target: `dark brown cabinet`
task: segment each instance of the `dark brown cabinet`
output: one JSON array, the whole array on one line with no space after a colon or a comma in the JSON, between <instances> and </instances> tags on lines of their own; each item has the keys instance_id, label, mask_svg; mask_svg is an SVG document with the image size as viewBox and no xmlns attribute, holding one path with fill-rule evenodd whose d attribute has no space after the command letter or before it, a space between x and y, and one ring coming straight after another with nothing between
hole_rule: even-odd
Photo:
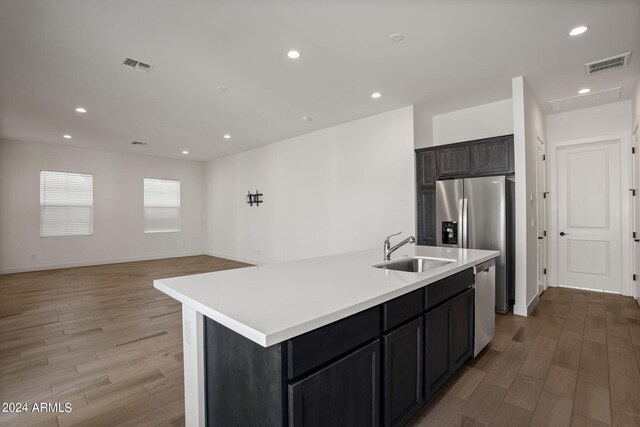
<instances>
[{"instance_id":1,"label":"dark brown cabinet","mask_svg":"<svg viewBox=\"0 0 640 427\"><path fill-rule=\"evenodd\" d=\"M452 300L451 304L452 322L452 345L453 368L455 371L467 360L472 356L473 352L474 317L474 292L470 289Z\"/></svg>"},{"instance_id":2,"label":"dark brown cabinet","mask_svg":"<svg viewBox=\"0 0 640 427\"><path fill-rule=\"evenodd\" d=\"M473 354L473 326L474 304L474 290L470 288L459 295L425 314L425 399L431 398L450 376Z\"/></svg>"},{"instance_id":3,"label":"dark brown cabinet","mask_svg":"<svg viewBox=\"0 0 640 427\"><path fill-rule=\"evenodd\" d=\"M425 316L425 329L426 333L425 340L425 381L426 399L430 398L448 378L452 369L450 349L451 316L450 304L447 303L429 312Z\"/></svg>"},{"instance_id":4,"label":"dark brown cabinet","mask_svg":"<svg viewBox=\"0 0 640 427\"><path fill-rule=\"evenodd\" d=\"M475 176L483 176L499 174L513 173L513 138L510 136L505 136L469 144L470 150L470 175Z\"/></svg>"},{"instance_id":5,"label":"dark brown cabinet","mask_svg":"<svg viewBox=\"0 0 640 427\"><path fill-rule=\"evenodd\" d=\"M437 178L440 179L454 178L462 176L468 176L470 173L470 149L468 143L464 143L460 144L456 144L453 146L448 146L445 148L440 148L436 150L437 156Z\"/></svg>"},{"instance_id":6,"label":"dark brown cabinet","mask_svg":"<svg viewBox=\"0 0 640 427\"><path fill-rule=\"evenodd\" d=\"M419 245L436 246L435 201L436 197L435 188L422 188L418 190L417 199L417 207L418 213L417 218L418 222L417 229L417 244Z\"/></svg>"},{"instance_id":7,"label":"dark brown cabinet","mask_svg":"<svg viewBox=\"0 0 640 427\"><path fill-rule=\"evenodd\" d=\"M289 426L319 427L345 425L345 426L372 427L379 425L380 380L379 382L380 346L379 340L370 344L323 369L289 386Z\"/></svg>"},{"instance_id":8,"label":"dark brown cabinet","mask_svg":"<svg viewBox=\"0 0 640 427\"><path fill-rule=\"evenodd\" d=\"M384 365L383 369L384 387L384 426L402 426L416 414L423 402L422 384L423 372L423 319L422 315L409 323L391 332L383 337Z\"/></svg>"},{"instance_id":9,"label":"dark brown cabinet","mask_svg":"<svg viewBox=\"0 0 640 427\"><path fill-rule=\"evenodd\" d=\"M416 172L417 170L416 181L418 187L435 187L436 177L437 177L436 166L436 155L435 151L418 151L416 154Z\"/></svg>"}]
</instances>

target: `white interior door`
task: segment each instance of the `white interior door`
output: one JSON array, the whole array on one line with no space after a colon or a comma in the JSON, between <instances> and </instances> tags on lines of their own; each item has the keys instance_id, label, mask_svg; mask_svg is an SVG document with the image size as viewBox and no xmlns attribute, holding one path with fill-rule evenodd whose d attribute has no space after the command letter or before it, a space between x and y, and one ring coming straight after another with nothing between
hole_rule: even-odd
<instances>
[{"instance_id":1,"label":"white interior door","mask_svg":"<svg viewBox=\"0 0 640 427\"><path fill-rule=\"evenodd\" d=\"M546 196L547 192L546 162L545 147L543 141L538 141L536 146L537 150L537 209L537 223L538 227L537 232L538 239L537 256L537 266L538 294L542 293L546 289L548 284L547 273L547 248L548 244L547 231L547 200Z\"/></svg>"},{"instance_id":2,"label":"white interior door","mask_svg":"<svg viewBox=\"0 0 640 427\"><path fill-rule=\"evenodd\" d=\"M576 287L622 293L621 275L621 241L621 199L620 140L614 140L558 148L558 178L559 280L561 286Z\"/></svg>"}]
</instances>

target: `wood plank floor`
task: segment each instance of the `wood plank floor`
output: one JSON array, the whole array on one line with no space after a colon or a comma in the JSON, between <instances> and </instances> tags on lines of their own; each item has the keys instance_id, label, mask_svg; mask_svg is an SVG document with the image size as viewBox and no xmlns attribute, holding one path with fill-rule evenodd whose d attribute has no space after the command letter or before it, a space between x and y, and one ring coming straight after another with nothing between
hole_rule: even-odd
<instances>
[{"instance_id":1,"label":"wood plank floor","mask_svg":"<svg viewBox=\"0 0 640 427\"><path fill-rule=\"evenodd\" d=\"M184 425L181 304L152 287L153 279L243 267L247 264L206 256L188 257L6 275L0 275L0 402L27 402L30 410L34 402L70 402L74 411L68 413L0 413L0 426L37 425L47 426Z\"/></svg>"},{"instance_id":2,"label":"wood plank floor","mask_svg":"<svg viewBox=\"0 0 640 427\"><path fill-rule=\"evenodd\" d=\"M542 294L539 304L528 318L511 315L496 316L496 335L486 350L476 360L471 360L446 384L444 388L414 420L413 426L583 426L640 426L640 310L635 300L629 297L562 288L550 288Z\"/></svg>"},{"instance_id":3,"label":"wood plank floor","mask_svg":"<svg viewBox=\"0 0 640 427\"><path fill-rule=\"evenodd\" d=\"M71 402L72 413L32 413L22 414L0 413L0 426L27 425L57 426L78 425L101 426L128 425L135 426L184 425L180 304L151 287L153 279L242 267L246 264L206 256L190 257L6 275L0 275L0 402ZM539 305L530 317L497 316L497 333L489 348L476 360L472 360L446 384L444 389L416 418L414 426L484 425L507 426L598 426L602 425L640 426L640 310L632 298L561 288L551 288L542 295Z\"/></svg>"}]
</instances>

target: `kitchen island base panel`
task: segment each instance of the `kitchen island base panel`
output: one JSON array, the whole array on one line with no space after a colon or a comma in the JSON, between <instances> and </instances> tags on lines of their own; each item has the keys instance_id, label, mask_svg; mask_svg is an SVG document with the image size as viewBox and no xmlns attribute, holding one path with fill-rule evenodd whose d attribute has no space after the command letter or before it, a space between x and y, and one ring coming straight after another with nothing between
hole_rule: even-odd
<instances>
[{"instance_id":1,"label":"kitchen island base panel","mask_svg":"<svg viewBox=\"0 0 640 427\"><path fill-rule=\"evenodd\" d=\"M206 411L205 407L206 403L205 386L205 344L203 339L204 335L204 316L189 306L182 304L183 341L184 386L185 408L185 426L203 427L207 425L205 417Z\"/></svg>"},{"instance_id":2,"label":"kitchen island base panel","mask_svg":"<svg viewBox=\"0 0 640 427\"><path fill-rule=\"evenodd\" d=\"M286 351L283 344L278 344L265 348L209 318L205 318L204 328L206 357L206 393L207 401L206 412L207 426L286 426L286 379L282 375L286 367Z\"/></svg>"}]
</instances>

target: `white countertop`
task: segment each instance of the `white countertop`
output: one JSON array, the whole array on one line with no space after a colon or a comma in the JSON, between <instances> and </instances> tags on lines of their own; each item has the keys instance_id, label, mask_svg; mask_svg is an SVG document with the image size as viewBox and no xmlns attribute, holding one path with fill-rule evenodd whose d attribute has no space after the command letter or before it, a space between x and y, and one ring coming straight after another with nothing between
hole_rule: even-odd
<instances>
[{"instance_id":1,"label":"white countertop","mask_svg":"<svg viewBox=\"0 0 640 427\"><path fill-rule=\"evenodd\" d=\"M407 245L392 254L391 261L407 256L421 256L448 259L455 262L421 273L402 272L371 267L382 262L382 249L370 250L330 256L180 277L155 280L154 287L206 316L265 347L287 340L390 300L487 260L499 256L499 252L493 251Z\"/></svg>"}]
</instances>

